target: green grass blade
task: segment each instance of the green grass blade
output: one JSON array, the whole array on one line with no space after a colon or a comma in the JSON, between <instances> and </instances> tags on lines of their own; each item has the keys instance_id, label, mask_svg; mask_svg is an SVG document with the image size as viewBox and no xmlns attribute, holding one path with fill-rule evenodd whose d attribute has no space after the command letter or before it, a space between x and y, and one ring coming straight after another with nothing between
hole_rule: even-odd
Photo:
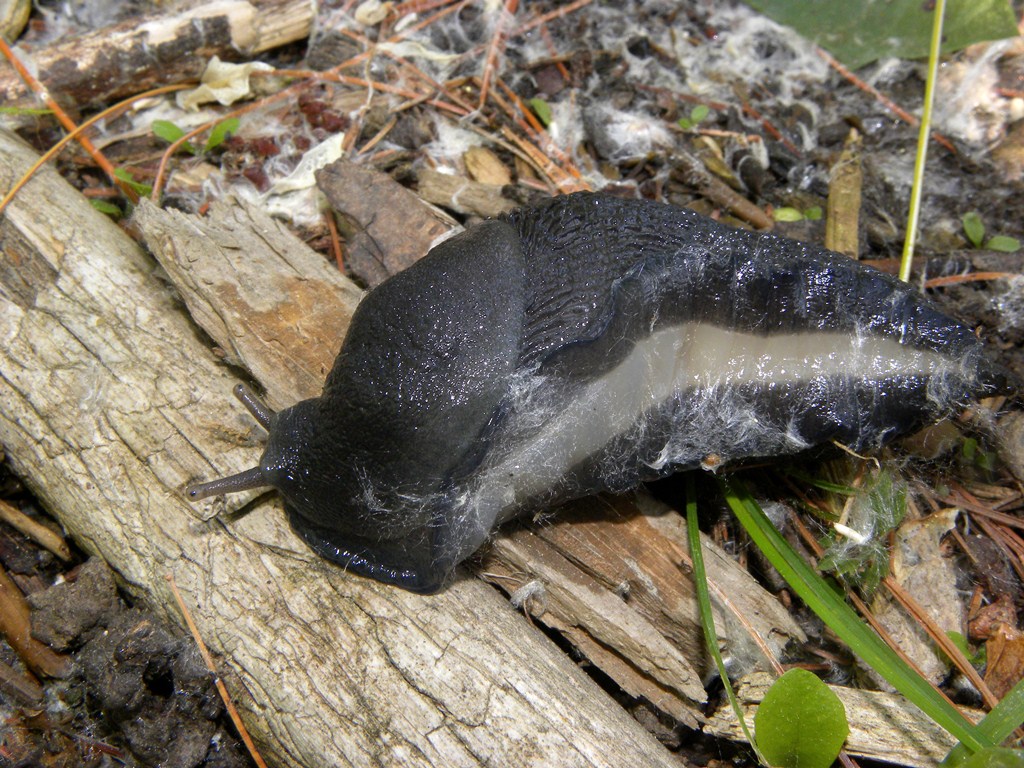
<instances>
[{"instance_id":1,"label":"green grass blade","mask_svg":"<svg viewBox=\"0 0 1024 768\"><path fill-rule=\"evenodd\" d=\"M917 234L924 180L925 164L930 135L931 118L942 36L943 21L945 13L945 0L936 0L934 10L928 72L916 154L907 228L899 276L902 281L909 281L913 255Z\"/></svg>"},{"instance_id":2,"label":"green grass blade","mask_svg":"<svg viewBox=\"0 0 1024 768\"><path fill-rule=\"evenodd\" d=\"M738 479L718 479L728 504L750 537L793 589L804 601L859 657L938 724L958 739L972 752L994 744L993 740L975 727L950 703L909 667L881 639L829 586L784 539Z\"/></svg>"},{"instance_id":3,"label":"green grass blade","mask_svg":"<svg viewBox=\"0 0 1024 768\"><path fill-rule=\"evenodd\" d=\"M706 645L709 653L714 661L728 698L745 737L757 756L762 765L768 765L758 748L755 740L747 725L743 712L728 676L724 661L719 650L702 549L697 513L695 482L692 471L686 478L686 504L685 508L689 547L701 623Z\"/></svg>"},{"instance_id":4,"label":"green grass blade","mask_svg":"<svg viewBox=\"0 0 1024 768\"><path fill-rule=\"evenodd\" d=\"M1020 680L975 727L977 732L994 743L1001 744L1024 722L1024 680ZM956 766L965 760L971 754L964 745L960 744L951 751L943 761L942 766Z\"/></svg>"}]
</instances>

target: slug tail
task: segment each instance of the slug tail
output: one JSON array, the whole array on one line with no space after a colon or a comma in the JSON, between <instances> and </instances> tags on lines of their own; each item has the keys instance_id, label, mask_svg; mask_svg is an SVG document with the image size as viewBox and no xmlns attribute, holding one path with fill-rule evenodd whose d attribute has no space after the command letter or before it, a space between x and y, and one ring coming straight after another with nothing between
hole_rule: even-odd
<instances>
[{"instance_id":1,"label":"slug tail","mask_svg":"<svg viewBox=\"0 0 1024 768\"><path fill-rule=\"evenodd\" d=\"M978 388L976 397L990 397L998 395L1019 396L1024 392L1020 378L1009 369L983 356L979 363L977 375Z\"/></svg>"},{"instance_id":2,"label":"slug tail","mask_svg":"<svg viewBox=\"0 0 1024 768\"><path fill-rule=\"evenodd\" d=\"M186 488L185 493L189 500L196 501L216 495L239 492L268 486L260 466L256 466L240 473L208 482L190 485Z\"/></svg>"}]
</instances>

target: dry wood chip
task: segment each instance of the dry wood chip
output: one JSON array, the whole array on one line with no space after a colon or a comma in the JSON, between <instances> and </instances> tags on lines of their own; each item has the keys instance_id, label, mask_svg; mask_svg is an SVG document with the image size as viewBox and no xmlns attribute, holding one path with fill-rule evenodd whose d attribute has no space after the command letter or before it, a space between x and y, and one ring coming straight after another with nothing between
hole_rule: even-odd
<instances>
[{"instance_id":1,"label":"dry wood chip","mask_svg":"<svg viewBox=\"0 0 1024 768\"><path fill-rule=\"evenodd\" d=\"M388 277L406 268L426 254L430 247L450 232L456 225L449 217L427 205L417 196L380 171L340 159L317 172L317 183L338 215L339 228L346 237L346 265L370 287L374 287Z\"/></svg>"},{"instance_id":2,"label":"dry wood chip","mask_svg":"<svg viewBox=\"0 0 1024 768\"><path fill-rule=\"evenodd\" d=\"M463 214L489 218L498 216L511 210L517 206L502 195L502 186L482 183L460 176L444 173L431 169L422 169L418 176L419 194L427 201Z\"/></svg>"},{"instance_id":3,"label":"dry wood chip","mask_svg":"<svg viewBox=\"0 0 1024 768\"><path fill-rule=\"evenodd\" d=\"M468 174L476 182L500 186L510 184L512 180L511 173L492 150L481 146L475 146L468 149L463 155L463 160Z\"/></svg>"},{"instance_id":4,"label":"dry wood chip","mask_svg":"<svg viewBox=\"0 0 1024 768\"><path fill-rule=\"evenodd\" d=\"M997 698L1001 699L1019 682L1024 678L1024 633L1009 624L1003 624L992 634L986 644L987 667L985 677L985 682Z\"/></svg>"}]
</instances>

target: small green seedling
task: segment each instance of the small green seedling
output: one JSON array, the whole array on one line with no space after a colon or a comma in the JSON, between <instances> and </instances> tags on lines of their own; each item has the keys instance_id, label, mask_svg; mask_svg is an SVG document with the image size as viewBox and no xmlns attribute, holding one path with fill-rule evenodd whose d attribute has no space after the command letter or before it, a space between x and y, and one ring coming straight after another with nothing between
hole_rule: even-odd
<instances>
[{"instance_id":1,"label":"small green seedling","mask_svg":"<svg viewBox=\"0 0 1024 768\"><path fill-rule=\"evenodd\" d=\"M1022 246L1016 238L998 235L985 239L986 228L979 214L975 212L969 212L962 217L963 228L965 235L972 246L976 248L983 248L989 250L1008 253L1016 252Z\"/></svg>"},{"instance_id":2,"label":"small green seedling","mask_svg":"<svg viewBox=\"0 0 1024 768\"><path fill-rule=\"evenodd\" d=\"M206 154L219 146L229 138L237 133L240 125L239 118L232 117L221 121L212 129L203 150Z\"/></svg>"},{"instance_id":3,"label":"small green seedling","mask_svg":"<svg viewBox=\"0 0 1024 768\"><path fill-rule=\"evenodd\" d=\"M546 127L550 126L552 119L552 109L548 102L542 98L538 97L529 99L528 104L542 124Z\"/></svg>"},{"instance_id":4,"label":"small green seedling","mask_svg":"<svg viewBox=\"0 0 1024 768\"><path fill-rule=\"evenodd\" d=\"M170 144L172 144L177 141L186 134L186 131L170 121L162 120L155 120L151 127L154 135ZM197 155L199 151L189 142L185 142L180 146L193 155Z\"/></svg>"},{"instance_id":5,"label":"small green seedling","mask_svg":"<svg viewBox=\"0 0 1024 768\"><path fill-rule=\"evenodd\" d=\"M688 131L693 129L708 117L710 110L708 106L701 104L697 104L691 111L689 117L683 117L678 120L678 125L684 130Z\"/></svg>"},{"instance_id":6,"label":"small green seedling","mask_svg":"<svg viewBox=\"0 0 1024 768\"><path fill-rule=\"evenodd\" d=\"M967 660L976 668L981 668L986 664L987 658L987 648L983 645L976 650L971 647L964 635L959 632L953 631L948 631L947 636L962 653Z\"/></svg>"},{"instance_id":7,"label":"small green seedling","mask_svg":"<svg viewBox=\"0 0 1024 768\"><path fill-rule=\"evenodd\" d=\"M119 206L104 200L92 199L88 201L96 210L100 212L115 218L119 218L123 216L123 211Z\"/></svg>"},{"instance_id":8,"label":"small green seedling","mask_svg":"<svg viewBox=\"0 0 1024 768\"><path fill-rule=\"evenodd\" d=\"M115 177L130 187L138 194L142 197L148 197L152 192L152 187L147 184L135 181L129 173L123 169L115 169L114 173Z\"/></svg>"},{"instance_id":9,"label":"small green seedling","mask_svg":"<svg viewBox=\"0 0 1024 768\"><path fill-rule=\"evenodd\" d=\"M988 472L994 471L996 462L994 454L984 449L976 439L968 437L964 439L961 448L962 458L969 464L981 470Z\"/></svg>"},{"instance_id":10,"label":"small green seedling","mask_svg":"<svg viewBox=\"0 0 1024 768\"><path fill-rule=\"evenodd\" d=\"M197 156L203 153L207 153L218 147L232 135L237 133L240 123L239 119L234 117L223 120L214 126L201 152L189 142L185 142L181 145L185 150ZM174 123L164 120L155 120L152 125L153 134L170 144L174 143L186 135L186 131Z\"/></svg>"},{"instance_id":11,"label":"small green seedling","mask_svg":"<svg viewBox=\"0 0 1024 768\"><path fill-rule=\"evenodd\" d=\"M802 211L796 208L786 206L773 209L773 217L775 221L782 222L793 222L805 220L813 221L822 219L822 210L820 206L812 206Z\"/></svg>"}]
</instances>

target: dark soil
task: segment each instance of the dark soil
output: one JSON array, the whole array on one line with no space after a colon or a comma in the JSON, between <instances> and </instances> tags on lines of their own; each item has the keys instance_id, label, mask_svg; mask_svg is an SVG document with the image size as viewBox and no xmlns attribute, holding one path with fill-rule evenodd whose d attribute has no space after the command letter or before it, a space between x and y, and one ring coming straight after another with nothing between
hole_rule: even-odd
<instances>
[{"instance_id":1,"label":"dark soil","mask_svg":"<svg viewBox=\"0 0 1024 768\"><path fill-rule=\"evenodd\" d=\"M102 560L92 558L65 571L53 586L34 592L27 586L34 637L74 660L69 678L48 684L43 699L26 697L10 686L4 690L3 714L7 728L0 756L0 766L166 766L170 768L242 768L253 764L239 743L194 641L175 627L169 626L141 607L129 607L119 593L113 573ZM54 559L7 529L0 531L0 555L20 584L37 585L43 572L54 571ZM18 573L12 565L11 551L21 551L24 566L34 551L36 563L27 573ZM17 664L5 646L2 660L9 665Z\"/></svg>"}]
</instances>

